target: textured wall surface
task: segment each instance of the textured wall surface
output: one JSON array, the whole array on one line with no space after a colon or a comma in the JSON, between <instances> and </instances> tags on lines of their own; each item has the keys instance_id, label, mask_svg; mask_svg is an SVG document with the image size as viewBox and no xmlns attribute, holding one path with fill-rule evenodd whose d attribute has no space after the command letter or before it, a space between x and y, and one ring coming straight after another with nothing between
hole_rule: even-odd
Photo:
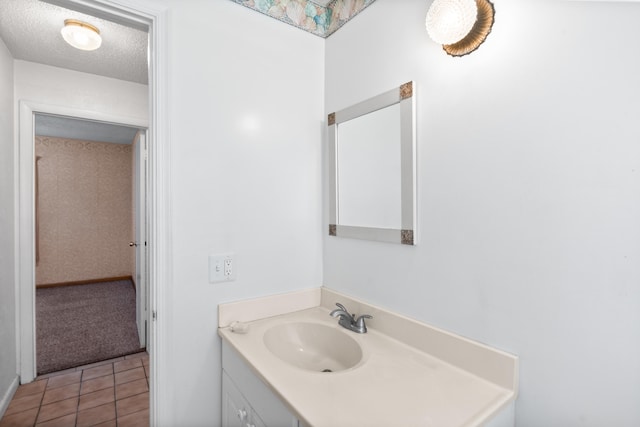
<instances>
[{"instance_id":1,"label":"textured wall surface","mask_svg":"<svg viewBox=\"0 0 640 427\"><path fill-rule=\"evenodd\" d=\"M127 245L133 239L132 184L132 147L127 145L91 142L58 138L36 137L36 155L42 158L37 162L38 178L38 233L39 259L36 269L36 285L131 275L134 269L134 250Z\"/></svg>"}]
</instances>

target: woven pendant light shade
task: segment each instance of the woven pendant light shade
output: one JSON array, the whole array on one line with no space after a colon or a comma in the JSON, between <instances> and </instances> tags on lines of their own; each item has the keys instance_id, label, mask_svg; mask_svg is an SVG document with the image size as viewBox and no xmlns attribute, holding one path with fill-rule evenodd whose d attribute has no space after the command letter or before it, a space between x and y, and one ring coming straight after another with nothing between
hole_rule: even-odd
<instances>
[{"instance_id":1,"label":"woven pendant light shade","mask_svg":"<svg viewBox=\"0 0 640 427\"><path fill-rule=\"evenodd\" d=\"M447 45L458 42L464 38L471 30L476 21L477 13L476 0L434 0L428 11L426 19L426 27L430 37L439 44Z\"/></svg>"},{"instance_id":2,"label":"woven pendant light shade","mask_svg":"<svg viewBox=\"0 0 640 427\"><path fill-rule=\"evenodd\" d=\"M492 28L494 20L495 11L492 3L488 0L435 0L427 14L427 30L431 38L438 43L443 45L443 49L451 56L463 56L475 51L485 40ZM470 11L473 7L473 22L469 23ZM474 3L471 6L468 2Z\"/></svg>"}]
</instances>

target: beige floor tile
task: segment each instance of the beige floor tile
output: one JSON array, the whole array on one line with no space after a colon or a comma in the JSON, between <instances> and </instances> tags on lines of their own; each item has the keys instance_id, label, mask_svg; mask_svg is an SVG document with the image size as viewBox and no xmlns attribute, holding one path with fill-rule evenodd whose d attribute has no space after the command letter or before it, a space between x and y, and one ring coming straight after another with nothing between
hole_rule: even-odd
<instances>
[{"instance_id":1,"label":"beige floor tile","mask_svg":"<svg viewBox=\"0 0 640 427\"><path fill-rule=\"evenodd\" d=\"M85 427L97 425L108 421L115 420L116 416L115 407L115 403L113 402L107 404L101 405L93 408L78 412L76 427Z\"/></svg>"},{"instance_id":2,"label":"beige floor tile","mask_svg":"<svg viewBox=\"0 0 640 427\"><path fill-rule=\"evenodd\" d=\"M130 359L141 359L148 358L148 353L145 351L141 351L141 352L130 354L125 356L125 360Z\"/></svg>"},{"instance_id":3,"label":"beige floor tile","mask_svg":"<svg viewBox=\"0 0 640 427\"><path fill-rule=\"evenodd\" d=\"M14 395L13 399L21 398L28 395L34 394L43 393L45 389L47 384L47 380L40 381L36 381L26 384L20 385L16 391Z\"/></svg>"},{"instance_id":4,"label":"beige floor tile","mask_svg":"<svg viewBox=\"0 0 640 427\"><path fill-rule=\"evenodd\" d=\"M121 372L115 374L115 385L140 379L145 378L145 372L142 367L138 367L133 369Z\"/></svg>"},{"instance_id":5,"label":"beige floor tile","mask_svg":"<svg viewBox=\"0 0 640 427\"><path fill-rule=\"evenodd\" d=\"M44 405L66 399L73 397L78 397L80 388L80 383L75 383L64 386L45 390L44 397L41 403Z\"/></svg>"},{"instance_id":6,"label":"beige floor tile","mask_svg":"<svg viewBox=\"0 0 640 427\"><path fill-rule=\"evenodd\" d=\"M131 396L149 391L149 390L146 378L136 380L129 382L116 385L116 400L118 400Z\"/></svg>"},{"instance_id":7,"label":"beige floor tile","mask_svg":"<svg viewBox=\"0 0 640 427\"><path fill-rule=\"evenodd\" d=\"M140 394L116 401L116 406L118 417L122 417L122 416L143 410L148 410L149 406L149 393L145 392Z\"/></svg>"},{"instance_id":8,"label":"beige floor tile","mask_svg":"<svg viewBox=\"0 0 640 427\"><path fill-rule=\"evenodd\" d=\"M115 401L114 388L112 387L90 393L81 395L78 407L78 410L81 411L98 406L111 402Z\"/></svg>"},{"instance_id":9,"label":"beige floor tile","mask_svg":"<svg viewBox=\"0 0 640 427\"><path fill-rule=\"evenodd\" d=\"M47 374L39 375L36 379L36 380L40 380L63 375L70 373L75 372L78 370L75 368L70 368L65 370L53 372Z\"/></svg>"},{"instance_id":10,"label":"beige floor tile","mask_svg":"<svg viewBox=\"0 0 640 427\"><path fill-rule=\"evenodd\" d=\"M49 378L46 387L48 389L59 387L75 383L79 383L81 376L82 372L72 372L66 374Z\"/></svg>"},{"instance_id":11,"label":"beige floor tile","mask_svg":"<svg viewBox=\"0 0 640 427\"><path fill-rule=\"evenodd\" d=\"M37 422L39 423L57 418L77 412L78 402L78 397L71 398L46 405L44 405L41 407L39 412Z\"/></svg>"},{"instance_id":12,"label":"beige floor tile","mask_svg":"<svg viewBox=\"0 0 640 427\"><path fill-rule=\"evenodd\" d=\"M38 408L34 408L29 410L2 417L0 421L0 427L31 427L35 424L36 418L38 414Z\"/></svg>"},{"instance_id":13,"label":"beige floor tile","mask_svg":"<svg viewBox=\"0 0 640 427\"><path fill-rule=\"evenodd\" d=\"M85 394L93 392L114 386L114 375L109 375L83 381L81 384L80 394Z\"/></svg>"},{"instance_id":14,"label":"beige floor tile","mask_svg":"<svg viewBox=\"0 0 640 427\"><path fill-rule=\"evenodd\" d=\"M149 356L145 351L120 358L41 376L34 382L20 386L0 422L0 427L68 427L83 427L87 426L104 427L149 427L149 389L148 384Z\"/></svg>"},{"instance_id":15,"label":"beige floor tile","mask_svg":"<svg viewBox=\"0 0 640 427\"><path fill-rule=\"evenodd\" d=\"M48 421L42 423L36 424L36 427L74 427L76 420L76 413L74 413L61 417Z\"/></svg>"},{"instance_id":16,"label":"beige floor tile","mask_svg":"<svg viewBox=\"0 0 640 427\"><path fill-rule=\"evenodd\" d=\"M114 363L114 372L116 373L136 368L142 366L142 362L141 359L137 358L138 359L130 359L119 362Z\"/></svg>"},{"instance_id":17,"label":"beige floor tile","mask_svg":"<svg viewBox=\"0 0 640 427\"><path fill-rule=\"evenodd\" d=\"M145 375L148 379L150 376L150 367L147 365L143 365L143 368L145 372Z\"/></svg>"},{"instance_id":18,"label":"beige floor tile","mask_svg":"<svg viewBox=\"0 0 640 427\"><path fill-rule=\"evenodd\" d=\"M37 408L41 405L43 393L41 391L40 393L27 395L23 397L19 398L14 398L10 403L5 412L5 416L24 411L33 408Z\"/></svg>"},{"instance_id":19,"label":"beige floor tile","mask_svg":"<svg viewBox=\"0 0 640 427\"><path fill-rule=\"evenodd\" d=\"M118 427L148 427L150 423L149 410L144 410L136 412L120 417L118 417L117 422Z\"/></svg>"},{"instance_id":20,"label":"beige floor tile","mask_svg":"<svg viewBox=\"0 0 640 427\"><path fill-rule=\"evenodd\" d=\"M107 375L113 374L113 367L112 363L107 365L97 366L97 367L86 369L82 371L82 380L84 381L95 378Z\"/></svg>"},{"instance_id":21,"label":"beige floor tile","mask_svg":"<svg viewBox=\"0 0 640 427\"><path fill-rule=\"evenodd\" d=\"M110 364L120 361L124 360L124 357L119 357L117 358L111 359L97 362L77 367L76 370L86 370L92 368Z\"/></svg>"}]
</instances>

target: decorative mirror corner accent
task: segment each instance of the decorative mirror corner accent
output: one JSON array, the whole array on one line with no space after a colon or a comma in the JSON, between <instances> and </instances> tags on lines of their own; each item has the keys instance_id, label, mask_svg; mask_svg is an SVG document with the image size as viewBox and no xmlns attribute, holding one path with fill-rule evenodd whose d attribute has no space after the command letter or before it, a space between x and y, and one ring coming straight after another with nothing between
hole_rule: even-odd
<instances>
[{"instance_id":1,"label":"decorative mirror corner accent","mask_svg":"<svg viewBox=\"0 0 640 427\"><path fill-rule=\"evenodd\" d=\"M402 230L401 233L401 243L405 245L414 245L414 243L413 230Z\"/></svg>"},{"instance_id":2,"label":"decorative mirror corner accent","mask_svg":"<svg viewBox=\"0 0 640 427\"><path fill-rule=\"evenodd\" d=\"M411 98L413 95L413 82L408 82L400 86L400 98L403 99Z\"/></svg>"},{"instance_id":3,"label":"decorative mirror corner accent","mask_svg":"<svg viewBox=\"0 0 640 427\"><path fill-rule=\"evenodd\" d=\"M328 115L329 168L329 235L334 236L388 242L407 245L416 245L416 147L414 82L410 81L393 89L344 109Z\"/></svg>"}]
</instances>

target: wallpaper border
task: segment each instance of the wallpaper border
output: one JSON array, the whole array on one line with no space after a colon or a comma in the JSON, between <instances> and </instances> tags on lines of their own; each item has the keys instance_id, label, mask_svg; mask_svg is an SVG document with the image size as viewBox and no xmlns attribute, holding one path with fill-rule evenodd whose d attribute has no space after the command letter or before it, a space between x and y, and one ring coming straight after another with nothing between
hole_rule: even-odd
<instances>
[{"instance_id":1,"label":"wallpaper border","mask_svg":"<svg viewBox=\"0 0 640 427\"><path fill-rule=\"evenodd\" d=\"M236 3L303 30L323 38L328 37L367 7L376 0L333 0L325 7L317 4L311 0L230 0Z\"/></svg>"}]
</instances>

